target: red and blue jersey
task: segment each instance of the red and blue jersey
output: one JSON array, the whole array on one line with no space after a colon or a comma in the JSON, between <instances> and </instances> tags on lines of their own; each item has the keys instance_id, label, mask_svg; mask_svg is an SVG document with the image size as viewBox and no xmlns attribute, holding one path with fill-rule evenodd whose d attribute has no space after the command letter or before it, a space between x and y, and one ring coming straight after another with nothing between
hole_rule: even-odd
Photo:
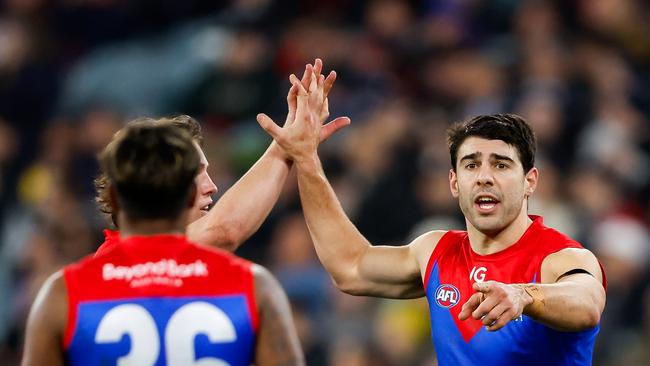
<instances>
[{"instance_id":1,"label":"red and blue jersey","mask_svg":"<svg viewBox=\"0 0 650 366\"><path fill-rule=\"evenodd\" d=\"M107 241L96 254L63 269L68 296L68 321L64 336L64 346L67 362L72 365L246 365L252 364L258 320L251 263L223 251L201 247L189 242L182 235L134 236L122 240L116 235L107 236Z\"/></svg>"},{"instance_id":2,"label":"red and blue jersey","mask_svg":"<svg viewBox=\"0 0 650 366\"><path fill-rule=\"evenodd\" d=\"M503 328L494 332L488 332L480 321L472 318L462 321L457 318L462 306L474 292L472 283L492 280L504 283L540 283L542 261L549 255L566 248L583 248L580 244L553 229L544 226L541 217L533 217L533 222L522 237L513 245L502 251L488 255L479 255L471 249L467 232L461 231L449 231L440 239L429 260L424 281L430 311L433 341L440 365L476 365L486 363L503 366L566 365L591 365L594 343L599 327L577 332L563 332L552 329L524 315L510 322Z\"/></svg>"}]
</instances>

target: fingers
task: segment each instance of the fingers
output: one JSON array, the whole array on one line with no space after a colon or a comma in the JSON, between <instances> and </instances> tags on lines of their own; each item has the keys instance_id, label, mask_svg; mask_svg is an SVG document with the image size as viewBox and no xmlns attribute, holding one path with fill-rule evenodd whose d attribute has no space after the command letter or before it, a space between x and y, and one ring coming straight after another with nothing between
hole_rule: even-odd
<instances>
[{"instance_id":1,"label":"fingers","mask_svg":"<svg viewBox=\"0 0 650 366\"><path fill-rule=\"evenodd\" d=\"M469 318L477 307L481 304L483 297L481 293L474 293L463 305L461 311L457 317L461 320L465 320Z\"/></svg>"},{"instance_id":2,"label":"fingers","mask_svg":"<svg viewBox=\"0 0 650 366\"><path fill-rule=\"evenodd\" d=\"M351 124L350 118L346 117L339 117L326 124L321 128L320 137L320 142L327 140L328 138L339 130Z\"/></svg>"},{"instance_id":3,"label":"fingers","mask_svg":"<svg viewBox=\"0 0 650 366\"><path fill-rule=\"evenodd\" d=\"M337 75L335 71L331 71L325 80L324 85L324 97L327 98L331 89L332 89L334 83L337 77Z\"/></svg>"},{"instance_id":4,"label":"fingers","mask_svg":"<svg viewBox=\"0 0 650 366\"><path fill-rule=\"evenodd\" d=\"M259 124L273 139L277 141L281 135L282 132L282 128L276 124L273 120L264 113L261 113L257 115L256 119Z\"/></svg>"},{"instance_id":5,"label":"fingers","mask_svg":"<svg viewBox=\"0 0 650 366\"><path fill-rule=\"evenodd\" d=\"M315 73L317 77L321 75L323 66L322 60L320 58L316 58L314 64L314 73Z\"/></svg>"},{"instance_id":6,"label":"fingers","mask_svg":"<svg viewBox=\"0 0 650 366\"><path fill-rule=\"evenodd\" d=\"M298 89L293 83L287 95L287 104L289 109L289 113L295 113L295 110L297 106L296 96L297 98Z\"/></svg>"},{"instance_id":7,"label":"fingers","mask_svg":"<svg viewBox=\"0 0 650 366\"><path fill-rule=\"evenodd\" d=\"M494 325L508 309L508 307L502 304L498 304L494 307L486 314L481 318L481 322L486 326Z\"/></svg>"},{"instance_id":8,"label":"fingers","mask_svg":"<svg viewBox=\"0 0 650 366\"><path fill-rule=\"evenodd\" d=\"M301 83L306 90L309 86L312 71L309 70L310 64L307 65L305 65L305 69L303 73L303 75L301 79Z\"/></svg>"},{"instance_id":9,"label":"fingers","mask_svg":"<svg viewBox=\"0 0 650 366\"><path fill-rule=\"evenodd\" d=\"M498 316L496 320L493 321L485 327L489 331L496 331L502 328L517 317L512 308L507 308L507 306L500 316Z\"/></svg>"},{"instance_id":10,"label":"fingers","mask_svg":"<svg viewBox=\"0 0 650 366\"><path fill-rule=\"evenodd\" d=\"M291 83L292 83L292 87L296 87L298 96L302 94L306 95L307 94L307 90L303 85L301 81L297 79L297 77L293 74L291 74L289 78ZM308 79L311 80L311 79L312 78Z\"/></svg>"}]
</instances>

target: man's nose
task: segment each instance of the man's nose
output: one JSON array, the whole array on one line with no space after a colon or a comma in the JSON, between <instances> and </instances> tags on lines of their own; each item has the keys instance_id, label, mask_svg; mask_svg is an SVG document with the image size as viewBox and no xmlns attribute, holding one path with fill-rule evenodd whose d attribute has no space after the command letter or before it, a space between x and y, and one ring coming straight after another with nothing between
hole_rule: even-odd
<instances>
[{"instance_id":1,"label":"man's nose","mask_svg":"<svg viewBox=\"0 0 650 366\"><path fill-rule=\"evenodd\" d=\"M211 195L215 194L218 190L218 188L207 173L206 173L201 177L200 178L200 186L199 184L200 191L202 195Z\"/></svg>"},{"instance_id":2,"label":"man's nose","mask_svg":"<svg viewBox=\"0 0 650 366\"><path fill-rule=\"evenodd\" d=\"M478 185L493 185L494 181L494 178L492 170L489 165L485 164L482 164L478 171L477 178L476 180Z\"/></svg>"}]
</instances>

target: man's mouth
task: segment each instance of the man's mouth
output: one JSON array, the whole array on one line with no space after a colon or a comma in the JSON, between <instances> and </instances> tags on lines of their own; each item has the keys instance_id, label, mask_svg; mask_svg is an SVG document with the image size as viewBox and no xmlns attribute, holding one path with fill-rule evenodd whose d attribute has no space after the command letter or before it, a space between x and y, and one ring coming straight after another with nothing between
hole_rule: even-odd
<instances>
[{"instance_id":1,"label":"man's mouth","mask_svg":"<svg viewBox=\"0 0 650 366\"><path fill-rule=\"evenodd\" d=\"M201 211L208 212L211 208L213 205L213 203L211 202L209 203L204 206L200 208Z\"/></svg>"},{"instance_id":2,"label":"man's mouth","mask_svg":"<svg viewBox=\"0 0 650 366\"><path fill-rule=\"evenodd\" d=\"M475 199L475 203L477 207L479 212L484 213L490 213L494 211L494 210L500 202L499 200L494 197L490 195L480 195Z\"/></svg>"}]
</instances>

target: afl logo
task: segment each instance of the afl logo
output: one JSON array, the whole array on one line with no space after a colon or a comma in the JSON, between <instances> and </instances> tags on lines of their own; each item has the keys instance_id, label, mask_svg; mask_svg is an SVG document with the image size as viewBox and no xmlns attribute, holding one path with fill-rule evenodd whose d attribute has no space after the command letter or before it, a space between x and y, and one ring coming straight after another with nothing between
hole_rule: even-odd
<instances>
[{"instance_id":1,"label":"afl logo","mask_svg":"<svg viewBox=\"0 0 650 366\"><path fill-rule=\"evenodd\" d=\"M436 289L435 296L436 303L441 307L446 308L450 308L456 305L460 300L460 293L458 289L454 286L449 284L442 284Z\"/></svg>"}]
</instances>

